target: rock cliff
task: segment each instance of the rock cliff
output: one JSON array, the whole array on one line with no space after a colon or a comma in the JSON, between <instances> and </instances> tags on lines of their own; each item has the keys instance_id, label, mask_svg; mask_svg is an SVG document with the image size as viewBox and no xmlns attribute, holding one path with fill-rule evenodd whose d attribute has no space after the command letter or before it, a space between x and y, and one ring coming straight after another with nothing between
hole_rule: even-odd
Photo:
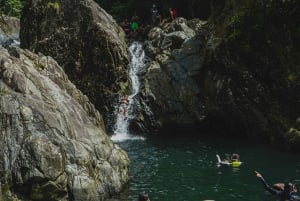
<instances>
[{"instance_id":1,"label":"rock cliff","mask_svg":"<svg viewBox=\"0 0 300 201\"><path fill-rule=\"evenodd\" d=\"M62 67L70 79L83 93L87 95L104 117L105 122L109 118L109 114L112 112L114 102L120 91L125 90L128 86L127 66L128 62L127 53L127 45L125 41L125 34L112 17L101 8L98 4L91 0L66 0L62 1L36 0L28 0L24 7L21 18L21 28L20 33L21 47L29 49L36 53L41 52L46 55L52 56Z\"/></svg>"},{"instance_id":2,"label":"rock cliff","mask_svg":"<svg viewBox=\"0 0 300 201\"><path fill-rule=\"evenodd\" d=\"M287 148L299 149L299 123L300 99L298 91L300 87L299 76L299 63L297 59L300 51L299 42L300 31L296 28L300 26L299 15L299 2L293 1L264 1L260 2L248 1L238 2L229 0L224 2L218 1L212 1L212 15L206 22L197 19L189 20L178 18L172 22L160 27L153 28L148 35L148 40L145 44L147 54L152 60L148 65L148 70L144 76L143 90L140 95L139 114L137 119L132 124L132 129L154 129L171 128L170 132L177 133L173 126L186 127L196 127L205 131L221 135L235 135L242 138L249 137L254 137L261 140L266 139L279 146L283 146ZM148 109L149 106L152 110L150 113Z\"/></svg>"},{"instance_id":3,"label":"rock cliff","mask_svg":"<svg viewBox=\"0 0 300 201\"><path fill-rule=\"evenodd\" d=\"M1 200L46 200L50 201L61 200L101 200L110 195L120 192L124 184L128 182L128 172L129 160L127 154L110 140L105 131L104 124L102 117L89 100L87 96L83 95L69 80L63 70L53 58L39 54L35 54L27 50L12 47L8 50L0 46L0 130L0 144L1 148L0 155Z\"/></svg>"}]
</instances>

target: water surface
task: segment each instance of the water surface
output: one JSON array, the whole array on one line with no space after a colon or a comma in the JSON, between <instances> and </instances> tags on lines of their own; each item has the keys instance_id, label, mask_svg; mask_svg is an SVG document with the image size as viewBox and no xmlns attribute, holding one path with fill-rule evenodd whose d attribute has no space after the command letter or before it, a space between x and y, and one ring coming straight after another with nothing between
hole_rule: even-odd
<instances>
[{"instance_id":1,"label":"water surface","mask_svg":"<svg viewBox=\"0 0 300 201\"><path fill-rule=\"evenodd\" d=\"M128 189L116 200L128 201L132 201L136 200L139 193L146 190L150 195L152 201L192 201L196 200L200 201L205 200L228 201L267 201L276 199L266 192L258 179L255 175L254 170L259 171L270 184L281 182L290 181L300 185L299 179L300 159L297 155L275 149L268 145L260 144L244 139L239 139L219 137L212 136L204 138L196 137L191 137L189 131L183 131L178 135L170 135L167 137L156 137L146 138L130 135L128 128L130 121L134 119L136 114L133 113L140 87L139 78L140 73L147 70L145 64L147 60L142 44L139 42L134 42L129 46L130 62L129 67L132 86L132 92L129 97L130 101L127 118L118 116L115 125L111 139L126 151L131 161L130 174L133 178L129 185ZM236 168L225 166L218 167L216 164L217 161L216 154L218 154L223 158L234 152L240 154L243 163L240 167ZM196 135L206 135L202 133L196 133Z\"/></svg>"},{"instance_id":2,"label":"water surface","mask_svg":"<svg viewBox=\"0 0 300 201\"><path fill-rule=\"evenodd\" d=\"M206 200L231 201L260 201L277 200L273 196L267 193L258 179L255 175L254 170L259 171L270 184L279 182L290 181L298 184L299 180L300 158L296 156L298 155L278 150L268 145L261 144L229 138L204 138L200 139L188 138L183 139L167 137L163 138L158 137L150 139L128 139L121 142L117 142L128 154L131 161L130 174L133 178L129 185L128 189L124 194L122 200L136 200L139 193L146 190L150 195L152 201L158 200L163 201L173 200L180 201ZM236 168L225 166L218 167L216 164L217 159L215 155L218 154L223 158L234 152L239 153L243 162L241 166Z\"/></svg>"}]
</instances>

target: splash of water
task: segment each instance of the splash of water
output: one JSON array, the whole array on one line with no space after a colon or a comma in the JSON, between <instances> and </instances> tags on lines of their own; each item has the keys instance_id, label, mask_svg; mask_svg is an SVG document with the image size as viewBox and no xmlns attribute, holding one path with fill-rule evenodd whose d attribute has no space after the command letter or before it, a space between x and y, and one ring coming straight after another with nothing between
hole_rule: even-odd
<instances>
[{"instance_id":1,"label":"splash of water","mask_svg":"<svg viewBox=\"0 0 300 201\"><path fill-rule=\"evenodd\" d=\"M115 107L116 114L117 118L114 128L114 133L111 137L112 141L118 142L128 140L143 140L144 138L140 136L135 136L130 134L128 130L129 125L130 121L131 120L135 118L134 110L133 109L137 102L135 98L139 91L140 87L139 74L145 67L145 52L144 52L142 44L139 42L134 42L129 46L129 51L131 58L129 66L129 75L131 80L132 86L132 92L129 96L129 101L127 114L126 115L117 112L119 107L118 103Z\"/></svg>"}]
</instances>

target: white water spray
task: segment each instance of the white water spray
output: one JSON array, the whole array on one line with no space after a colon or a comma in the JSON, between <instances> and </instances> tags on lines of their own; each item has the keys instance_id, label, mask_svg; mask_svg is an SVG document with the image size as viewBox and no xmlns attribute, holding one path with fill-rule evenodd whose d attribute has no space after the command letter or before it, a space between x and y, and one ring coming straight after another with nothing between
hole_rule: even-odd
<instances>
[{"instance_id":1,"label":"white water spray","mask_svg":"<svg viewBox=\"0 0 300 201\"><path fill-rule=\"evenodd\" d=\"M133 113L133 109L136 100L133 98L138 94L140 87L140 83L138 75L145 67L145 52L144 52L142 44L138 42L133 42L129 48L129 51L131 58L129 66L129 75L131 80L132 88L132 92L129 96L129 102L127 114L125 117L123 114L118 114L118 112L119 102L116 106L115 109L117 117L116 123L114 127L114 133L111 137L112 140L116 142L117 141L133 140L138 139L144 139L143 137L130 135L128 131L129 121L135 118L135 114Z\"/></svg>"}]
</instances>

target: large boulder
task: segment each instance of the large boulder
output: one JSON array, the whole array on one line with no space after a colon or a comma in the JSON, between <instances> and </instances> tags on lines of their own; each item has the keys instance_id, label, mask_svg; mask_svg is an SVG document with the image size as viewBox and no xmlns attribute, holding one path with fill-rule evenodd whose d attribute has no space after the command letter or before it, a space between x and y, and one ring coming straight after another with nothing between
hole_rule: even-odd
<instances>
[{"instance_id":1,"label":"large boulder","mask_svg":"<svg viewBox=\"0 0 300 201\"><path fill-rule=\"evenodd\" d=\"M17 200L17 197L28 200L52 201L59 200L100 200L120 191L128 180L128 172L129 160L126 153L110 140L105 131L104 124L102 117L89 100L87 96L83 95L68 79L62 68L50 57L17 48L12 48L8 51L0 46L0 127L1 131L0 140L1 151L0 156L1 200Z\"/></svg>"},{"instance_id":2,"label":"large boulder","mask_svg":"<svg viewBox=\"0 0 300 201\"><path fill-rule=\"evenodd\" d=\"M24 6L21 18L21 28L20 33L21 47L29 49L37 53L41 52L45 55L51 56L62 66L69 78L83 93L87 95L104 117L105 121L112 112L114 101L120 91L124 90L128 86L127 63L128 65L127 50L127 46L124 32L112 17L96 3L91 0L67 0L63 1L35 0L28 0Z\"/></svg>"},{"instance_id":3,"label":"large boulder","mask_svg":"<svg viewBox=\"0 0 300 201\"><path fill-rule=\"evenodd\" d=\"M162 27L155 27L150 30L148 36L148 41L145 46L147 55L153 60L146 64L148 65L147 70L142 80L146 80L142 84L140 96L139 114L135 120L131 122L131 130L137 130L140 128L147 130L160 129L177 125L188 127L193 126L196 122L200 122L205 116L205 109L201 99L201 91L197 81L196 76L202 69L202 65L204 60L205 51L204 47L206 42L198 37L197 32L201 32L195 27L206 27L207 21L193 20L194 25L192 29L187 20L183 18L178 18ZM147 109L148 106L152 110Z\"/></svg>"}]
</instances>

